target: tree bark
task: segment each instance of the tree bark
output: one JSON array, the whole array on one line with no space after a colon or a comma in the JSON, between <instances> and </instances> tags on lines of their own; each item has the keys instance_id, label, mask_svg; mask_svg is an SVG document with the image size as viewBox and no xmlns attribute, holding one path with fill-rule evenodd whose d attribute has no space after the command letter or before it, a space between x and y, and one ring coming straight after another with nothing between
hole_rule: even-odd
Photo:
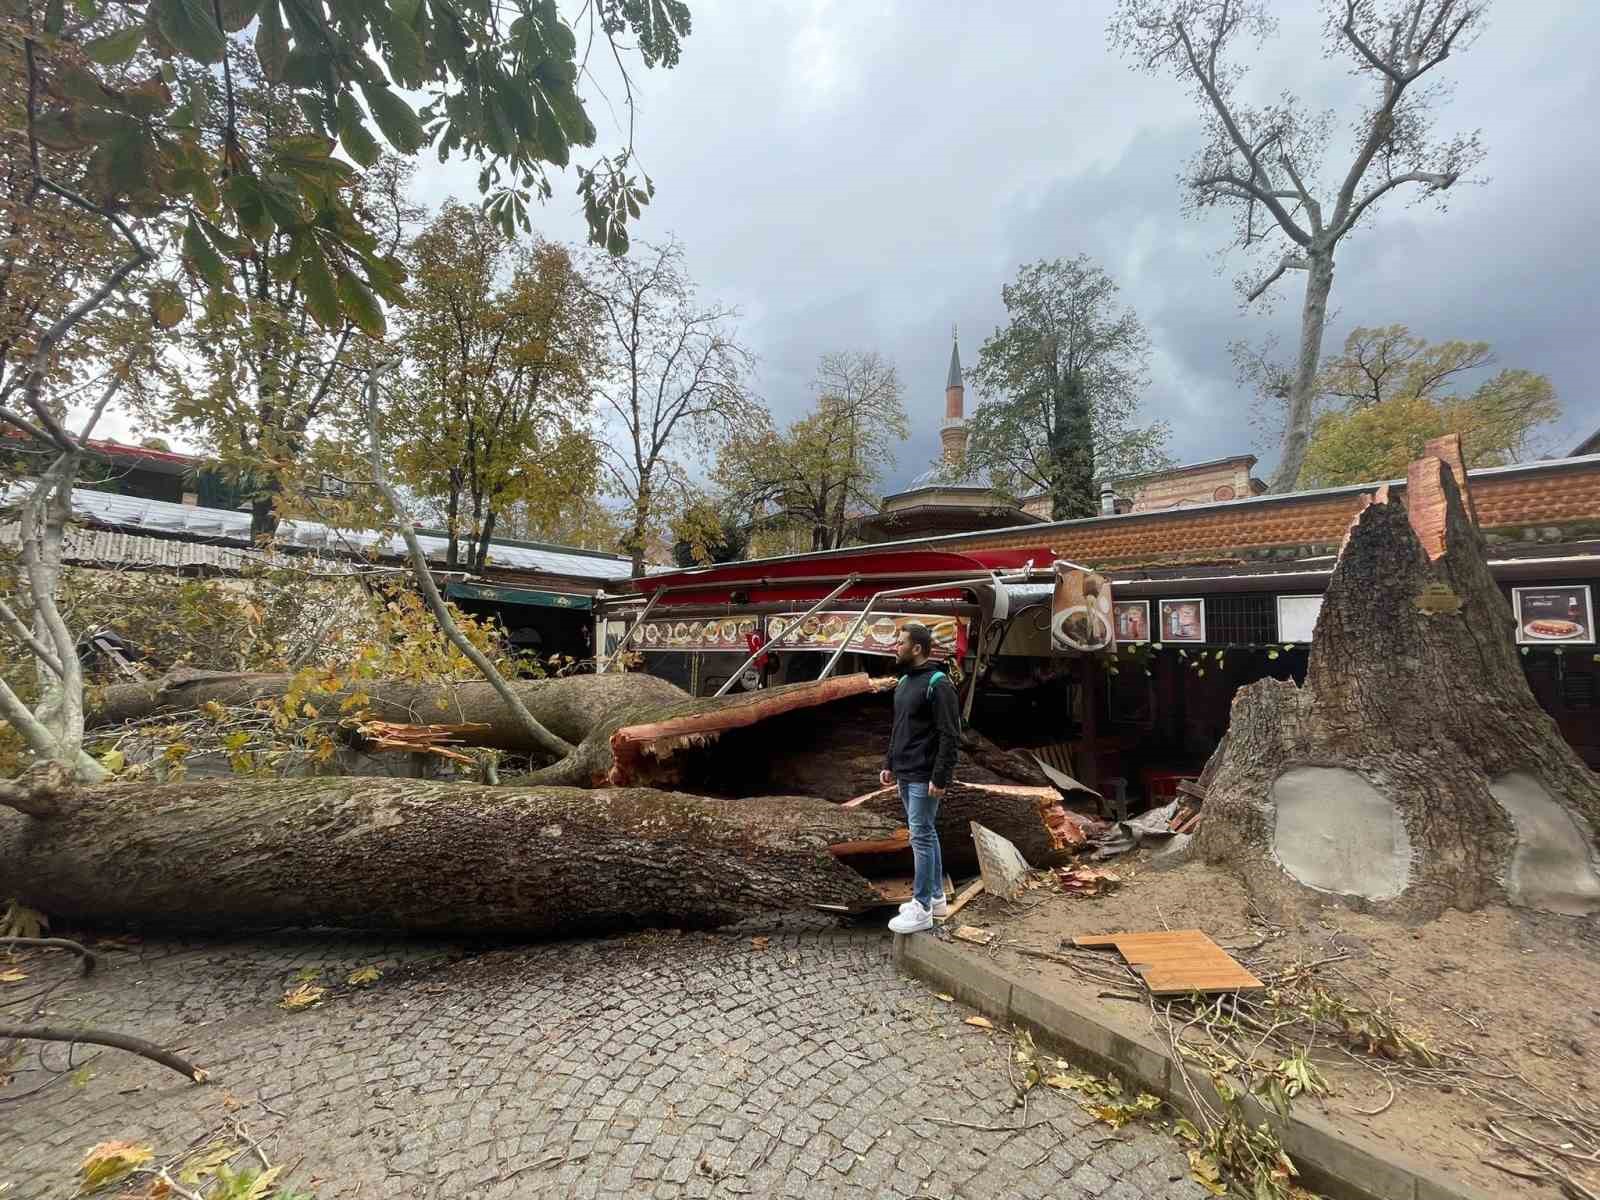
<instances>
[{"instance_id":1,"label":"tree bark","mask_svg":"<svg viewBox=\"0 0 1600 1200\"><path fill-rule=\"evenodd\" d=\"M1600 911L1595 831L1600 828L1600 781L1584 766L1529 691L1512 635L1514 618L1485 561L1483 541L1467 513L1453 473L1438 456L1413 464L1403 504L1383 490L1357 517L1333 574L1314 633L1305 684L1265 679L1237 693L1228 733L1203 772L1206 797L1198 844L1204 859L1237 869L1262 907L1292 916L1312 902L1339 898L1364 910L1404 919L1432 919L1448 907L1469 910L1500 901L1570 913ZM1428 447L1453 462L1464 481L1457 438Z\"/></svg>"},{"instance_id":2,"label":"tree bark","mask_svg":"<svg viewBox=\"0 0 1600 1200\"><path fill-rule=\"evenodd\" d=\"M1327 306L1334 275L1332 248L1324 250L1307 250L1307 278L1302 311L1302 325L1295 372L1291 386L1280 460L1269 488L1272 494L1292 493L1296 488L1313 430L1321 347L1326 327Z\"/></svg>"},{"instance_id":3,"label":"tree bark","mask_svg":"<svg viewBox=\"0 0 1600 1200\"><path fill-rule=\"evenodd\" d=\"M975 847L969 825L973 820L1010 841L1030 864L1039 868L1057 863L1085 840L1077 825L1067 818L1054 789L982 784L954 780L940 799L936 823L945 869L955 876L974 874L980 869ZM851 801L847 807L875 814L904 826L906 815L896 787L889 787Z\"/></svg>"},{"instance_id":4,"label":"tree bark","mask_svg":"<svg viewBox=\"0 0 1600 1200\"><path fill-rule=\"evenodd\" d=\"M789 911L813 902L864 906L875 899L864 878L842 865L827 850L834 843L893 835L894 821L801 796L722 800L642 789L517 788L366 778L161 785L111 784L83 791L59 816L43 820L0 809L0 892L47 913L60 925L236 930L313 925L465 936L557 937L658 926L710 927L759 911Z\"/></svg>"},{"instance_id":5,"label":"tree bark","mask_svg":"<svg viewBox=\"0 0 1600 1200\"><path fill-rule=\"evenodd\" d=\"M487 681L445 684L415 684L402 681L375 681L361 685L370 713L378 719L406 723L484 724L487 728L471 735L472 744L526 753L535 749L523 726ZM610 673L531 681L511 681L511 687L540 724L568 742L580 743L606 715L624 707L660 709L689 700L687 694L669 682L647 675ZM195 710L211 700L229 707L281 699L294 683L294 675L180 671L152 683L113 684L101 690L88 715L88 728L103 728L167 712ZM335 714L354 691L305 694L304 700L320 713Z\"/></svg>"}]
</instances>

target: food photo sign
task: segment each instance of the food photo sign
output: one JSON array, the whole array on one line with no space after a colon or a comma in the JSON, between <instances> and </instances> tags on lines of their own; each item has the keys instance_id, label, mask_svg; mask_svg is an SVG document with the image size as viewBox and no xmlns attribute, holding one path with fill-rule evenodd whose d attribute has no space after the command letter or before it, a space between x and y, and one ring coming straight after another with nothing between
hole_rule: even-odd
<instances>
[{"instance_id":1,"label":"food photo sign","mask_svg":"<svg viewBox=\"0 0 1600 1200\"><path fill-rule=\"evenodd\" d=\"M720 619L647 621L635 641L634 648L649 651L685 651L708 652L724 651L748 653L748 638L758 630L757 621L752 618L724 618Z\"/></svg>"},{"instance_id":2,"label":"food photo sign","mask_svg":"<svg viewBox=\"0 0 1600 1200\"><path fill-rule=\"evenodd\" d=\"M875 613L869 615L862 626L850 640L847 648L850 652L893 655L900 630L911 623L921 623L929 628L933 636L932 657L947 658L964 650L963 622L954 617L929 614ZM833 651L841 646L858 618L859 612L822 612L804 618L779 616L768 617L768 641L773 650L800 650ZM797 620L800 626L797 631L789 632Z\"/></svg>"},{"instance_id":3,"label":"food photo sign","mask_svg":"<svg viewBox=\"0 0 1600 1200\"><path fill-rule=\"evenodd\" d=\"M1591 592L1589 585L1512 588L1517 624L1516 640L1520 644L1574 643L1593 644L1595 639Z\"/></svg>"}]
</instances>

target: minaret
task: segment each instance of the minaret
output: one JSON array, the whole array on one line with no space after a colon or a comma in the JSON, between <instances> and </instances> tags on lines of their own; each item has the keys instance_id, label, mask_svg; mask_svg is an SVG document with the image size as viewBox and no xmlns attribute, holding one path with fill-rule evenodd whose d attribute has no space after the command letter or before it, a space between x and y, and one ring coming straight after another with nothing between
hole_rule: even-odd
<instances>
[{"instance_id":1,"label":"minaret","mask_svg":"<svg viewBox=\"0 0 1600 1200\"><path fill-rule=\"evenodd\" d=\"M968 434L964 418L964 388L956 329L953 325L952 334L953 339L946 386L946 411L940 432L945 463L952 466L960 464L965 456Z\"/></svg>"}]
</instances>

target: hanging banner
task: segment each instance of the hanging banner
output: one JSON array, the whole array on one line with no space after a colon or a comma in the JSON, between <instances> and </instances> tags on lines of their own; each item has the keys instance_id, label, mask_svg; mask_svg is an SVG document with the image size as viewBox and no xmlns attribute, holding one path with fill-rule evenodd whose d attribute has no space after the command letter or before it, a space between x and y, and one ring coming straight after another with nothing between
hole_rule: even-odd
<instances>
[{"instance_id":1,"label":"hanging banner","mask_svg":"<svg viewBox=\"0 0 1600 1200\"><path fill-rule=\"evenodd\" d=\"M1051 621L1051 647L1055 654L1093 653L1109 646L1116 640L1111 618L1113 602L1110 583L1101 575L1080 569L1063 562L1056 562Z\"/></svg>"},{"instance_id":2,"label":"hanging banner","mask_svg":"<svg viewBox=\"0 0 1600 1200\"><path fill-rule=\"evenodd\" d=\"M965 646L967 633L964 619L933 614L880 613L871 613L846 648L851 652L893 656L900 630L909 624L920 623L928 626L933 636L932 658L960 657ZM799 620L800 630L772 647L775 651L799 650L832 652L841 646L860 613L854 612L820 612L800 621L799 616L773 616L768 618L768 644L774 643Z\"/></svg>"},{"instance_id":3,"label":"hanging banner","mask_svg":"<svg viewBox=\"0 0 1600 1200\"><path fill-rule=\"evenodd\" d=\"M646 651L730 652L749 654L750 640L759 630L759 620L753 616L690 620L649 620L635 637L634 648Z\"/></svg>"}]
</instances>

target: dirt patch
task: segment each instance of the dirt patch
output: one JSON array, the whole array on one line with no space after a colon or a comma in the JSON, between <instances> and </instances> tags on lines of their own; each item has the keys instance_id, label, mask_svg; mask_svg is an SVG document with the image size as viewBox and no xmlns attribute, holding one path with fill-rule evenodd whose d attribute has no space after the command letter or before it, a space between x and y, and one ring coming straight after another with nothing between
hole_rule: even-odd
<instances>
[{"instance_id":1,"label":"dirt patch","mask_svg":"<svg viewBox=\"0 0 1600 1200\"><path fill-rule=\"evenodd\" d=\"M1489 1165L1495 1163L1527 1175L1539 1170L1497 1142L1490 1121L1515 1142L1518 1129L1549 1144L1526 1148L1590 1191L1572 1196L1600 1195L1600 1159L1580 1160L1600 1143L1600 928L1592 921L1496 907L1472 913L1452 911L1429 923L1405 927L1329 903L1302 925L1286 928L1264 922L1235 878L1196 863L1168 871L1148 870L1148 854L1140 852L1108 864L1124 880L1119 888L1093 897L1065 895L1042 886L1014 905L983 897L961 912L960 922L998 929L1002 935L988 950L1004 968L1034 978L1047 993L1150 1023L1148 1003L1106 996L1117 988L1070 965L1023 955L1016 947L1055 953L1076 934L1200 928L1266 981L1299 964L1317 964L1310 977L1330 994L1364 1010L1387 1010L1402 1028L1448 1064L1446 1071L1401 1067L1344 1043L1311 1044L1309 1056L1331 1088L1328 1096L1295 1099L1298 1111L1309 1109L1412 1160L1428 1176L1453 1177L1497 1196L1545 1197L1562 1194L1553 1180L1534 1181ZM1580 1123L1563 1131L1527 1118L1520 1105L1576 1115ZM1143 992L1131 979L1123 993Z\"/></svg>"}]
</instances>

